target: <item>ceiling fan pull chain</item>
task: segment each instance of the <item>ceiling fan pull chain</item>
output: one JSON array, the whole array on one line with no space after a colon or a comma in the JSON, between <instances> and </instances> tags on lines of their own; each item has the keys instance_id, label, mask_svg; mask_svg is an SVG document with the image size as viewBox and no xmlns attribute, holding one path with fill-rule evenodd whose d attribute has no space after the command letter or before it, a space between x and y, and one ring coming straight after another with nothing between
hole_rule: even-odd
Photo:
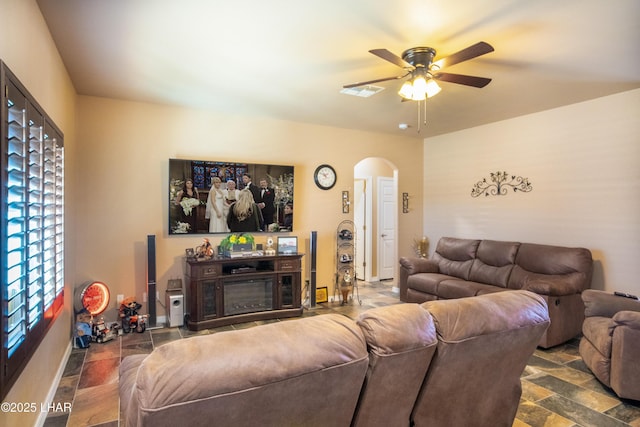
<instances>
[{"instance_id":1,"label":"ceiling fan pull chain","mask_svg":"<svg viewBox=\"0 0 640 427\"><path fill-rule=\"evenodd\" d=\"M424 107L423 105L424 113L423 111L424 117L424 124L426 127L427 123L427 102L425 98L424 103Z\"/></svg>"},{"instance_id":2,"label":"ceiling fan pull chain","mask_svg":"<svg viewBox=\"0 0 640 427\"><path fill-rule=\"evenodd\" d=\"M427 123L427 104L426 99L421 102L422 101L417 101L418 108L417 110L418 116L417 120L418 124L417 133L420 133L421 127L421 125L423 122L426 127ZM421 115L421 107L423 111ZM421 106L422 103L422 108Z\"/></svg>"},{"instance_id":3,"label":"ceiling fan pull chain","mask_svg":"<svg viewBox=\"0 0 640 427\"><path fill-rule=\"evenodd\" d=\"M421 113L420 109L421 109L420 105L421 105L420 101L417 101L418 106L417 111L418 116L417 118L418 126L417 133L420 133L421 127Z\"/></svg>"}]
</instances>

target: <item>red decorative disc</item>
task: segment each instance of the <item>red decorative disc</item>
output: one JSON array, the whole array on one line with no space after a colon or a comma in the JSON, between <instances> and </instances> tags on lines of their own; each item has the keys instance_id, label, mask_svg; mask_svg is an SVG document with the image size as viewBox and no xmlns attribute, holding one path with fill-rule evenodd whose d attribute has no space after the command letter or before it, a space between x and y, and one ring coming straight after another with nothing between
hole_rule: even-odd
<instances>
[{"instance_id":1,"label":"red decorative disc","mask_svg":"<svg viewBox=\"0 0 640 427\"><path fill-rule=\"evenodd\" d=\"M81 300L83 307L87 309L93 316L100 314L107 308L110 298L110 293L107 285L101 282L92 282L83 289L81 296Z\"/></svg>"}]
</instances>

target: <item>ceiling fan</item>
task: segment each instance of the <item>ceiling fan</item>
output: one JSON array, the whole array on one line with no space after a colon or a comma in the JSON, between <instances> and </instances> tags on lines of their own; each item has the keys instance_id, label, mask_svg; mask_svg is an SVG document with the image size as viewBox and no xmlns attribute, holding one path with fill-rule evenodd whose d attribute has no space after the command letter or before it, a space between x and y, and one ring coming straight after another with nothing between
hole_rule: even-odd
<instances>
[{"instance_id":1,"label":"ceiling fan","mask_svg":"<svg viewBox=\"0 0 640 427\"><path fill-rule=\"evenodd\" d=\"M490 83L492 79L481 77L448 73L439 70L480 56L494 51L493 47L485 42L479 42L447 57L434 61L436 50L430 47L415 47L405 50L400 57L386 49L374 49L369 52L387 61L404 69L405 73L398 76L377 79L345 85L345 89L368 85L385 81L402 79L408 76L411 76L403 85L399 93L405 100L414 100L419 101L435 95L441 90L435 80L481 88Z\"/></svg>"}]
</instances>

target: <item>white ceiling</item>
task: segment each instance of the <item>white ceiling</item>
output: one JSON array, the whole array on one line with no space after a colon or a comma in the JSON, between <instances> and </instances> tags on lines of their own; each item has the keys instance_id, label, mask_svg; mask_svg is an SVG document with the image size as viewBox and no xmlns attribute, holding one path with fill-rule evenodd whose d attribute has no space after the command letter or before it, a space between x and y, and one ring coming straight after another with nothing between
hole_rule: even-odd
<instances>
[{"instance_id":1,"label":"white ceiling","mask_svg":"<svg viewBox=\"0 0 640 427\"><path fill-rule=\"evenodd\" d=\"M327 0L311 2L296 0L94 0L37 0L78 94L210 109L233 114L266 116L289 120L381 132L388 132L423 138L608 95L640 87L640 0ZM443 70L492 78L493 82L481 89L442 82L442 92L427 101L427 125L417 134L417 103L399 101L400 80L378 84L386 89L368 99L338 93L344 84L399 75L403 70L367 52L373 48L385 48L398 55L407 48L427 45L437 50L436 60L480 41L487 41L496 51ZM402 121L411 125L405 132L397 128Z\"/></svg>"}]
</instances>

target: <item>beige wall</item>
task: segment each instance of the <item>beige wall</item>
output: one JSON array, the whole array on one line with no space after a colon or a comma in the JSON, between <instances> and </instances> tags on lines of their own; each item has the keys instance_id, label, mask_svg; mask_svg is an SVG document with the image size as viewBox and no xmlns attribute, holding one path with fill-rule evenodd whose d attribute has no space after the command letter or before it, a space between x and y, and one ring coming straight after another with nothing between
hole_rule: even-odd
<instances>
[{"instance_id":1,"label":"beige wall","mask_svg":"<svg viewBox=\"0 0 640 427\"><path fill-rule=\"evenodd\" d=\"M0 0L0 9L2 17L0 28L0 57L17 76L46 112L63 131L65 138L65 156L67 165L73 164L75 155L75 92L35 1L11 0ZM45 401L71 342L71 302L75 280L74 275L75 256L73 251L74 243L74 228L68 225L65 229L65 302L64 311L55 322L18 380L4 400L8 402L32 402L38 405ZM0 412L0 426L20 426L33 425L40 413L9 414ZM66 202L74 191L72 183L74 174L72 167L66 169ZM67 224L74 224L74 211L68 208L65 213Z\"/></svg>"},{"instance_id":2,"label":"beige wall","mask_svg":"<svg viewBox=\"0 0 640 427\"><path fill-rule=\"evenodd\" d=\"M431 242L431 251L441 236L484 238L587 247L593 252L595 263L593 288L626 291L640 295L640 262L640 140L640 89L428 139L424 143L424 229ZM471 190L475 183L498 170L529 178L534 190L529 193L513 193L500 197L470 197Z\"/></svg>"},{"instance_id":3,"label":"beige wall","mask_svg":"<svg viewBox=\"0 0 640 427\"><path fill-rule=\"evenodd\" d=\"M80 188L73 205L77 213L77 281L100 280L110 285L112 293L141 298L146 288L146 235L156 235L158 289L163 302L168 279L183 277L183 249L201 244L203 236L178 235L169 236L167 231L168 181L168 158L176 158L292 164L295 169L294 235L298 236L302 250L311 230L318 231L318 286L328 286L332 292L335 268L336 227L341 220L352 219L352 214L342 214L341 191L353 191L354 166L364 158L375 157L384 159L397 167L399 189L410 187L414 192L422 176L422 141L413 139L261 118L238 117L207 111L111 100L91 97L79 97L78 120L79 155L75 166ZM405 214L399 228L400 253L406 253L411 247L407 244L422 226L422 211L417 209L410 214ZM338 178L336 186L327 192L319 189L314 185L313 172L320 163L329 163L337 170ZM211 235L212 243L216 244L224 235ZM266 240L267 234L257 236L258 242ZM164 315L164 309L158 306L158 316Z\"/></svg>"}]
</instances>

